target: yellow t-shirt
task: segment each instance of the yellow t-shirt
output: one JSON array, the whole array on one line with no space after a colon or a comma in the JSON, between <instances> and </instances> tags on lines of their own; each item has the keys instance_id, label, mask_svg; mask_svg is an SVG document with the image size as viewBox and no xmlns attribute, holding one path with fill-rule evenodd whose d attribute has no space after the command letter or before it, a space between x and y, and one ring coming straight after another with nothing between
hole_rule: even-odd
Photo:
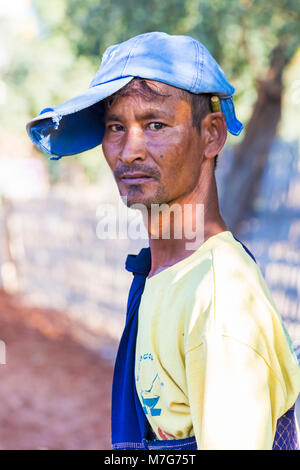
<instances>
[{"instance_id":1,"label":"yellow t-shirt","mask_svg":"<svg viewBox=\"0 0 300 470\"><path fill-rule=\"evenodd\" d=\"M258 266L228 230L208 238L199 249L183 260L147 279L139 308L139 318L136 351L135 371L137 392L152 429L158 439L180 439L195 436L198 449L272 449L277 420L294 404L300 391L300 369L289 338L264 279Z\"/></svg>"}]
</instances>

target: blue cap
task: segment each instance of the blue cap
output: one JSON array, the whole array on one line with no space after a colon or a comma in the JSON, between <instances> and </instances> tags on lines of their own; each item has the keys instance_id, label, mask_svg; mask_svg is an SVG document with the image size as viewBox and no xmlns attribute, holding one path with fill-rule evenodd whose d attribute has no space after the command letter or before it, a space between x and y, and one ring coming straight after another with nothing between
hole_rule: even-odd
<instances>
[{"instance_id":1,"label":"blue cap","mask_svg":"<svg viewBox=\"0 0 300 470\"><path fill-rule=\"evenodd\" d=\"M188 36L169 35L161 32L152 32L139 35L119 44L109 47L105 52L99 69L86 92L54 107L43 109L39 115L28 123L26 128L29 135L35 145L54 159L83 152L101 144L105 132L104 117L104 108L97 104L123 87L135 77L150 79L165 83L197 94L204 93L212 93L220 97L221 109L225 116L228 131L234 135L238 135L244 126L237 120L232 97L235 89L226 79L224 72L206 48L198 41Z\"/></svg>"}]
</instances>

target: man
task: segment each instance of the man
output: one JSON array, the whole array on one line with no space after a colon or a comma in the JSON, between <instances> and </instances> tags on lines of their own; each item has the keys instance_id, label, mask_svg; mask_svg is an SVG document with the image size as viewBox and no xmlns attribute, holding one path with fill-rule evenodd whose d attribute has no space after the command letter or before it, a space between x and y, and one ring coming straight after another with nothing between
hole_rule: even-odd
<instances>
[{"instance_id":1,"label":"man","mask_svg":"<svg viewBox=\"0 0 300 470\"><path fill-rule=\"evenodd\" d=\"M128 206L140 205L149 235L149 247L127 258L126 267L134 276L128 299L126 323L115 365L112 404L112 440L114 449L298 449L299 444L294 405L300 390L300 371L287 334L273 300L252 254L228 229L220 213L214 170L217 156L225 143L227 129L236 136L242 129L242 124L236 119L232 97L234 90L218 65L203 45L191 38L155 32L141 35L108 49L104 54L100 68L86 93L54 108L47 108L27 125L30 137L42 149L54 158L81 152L102 143L105 157L113 173L121 195Z\"/></svg>"}]
</instances>

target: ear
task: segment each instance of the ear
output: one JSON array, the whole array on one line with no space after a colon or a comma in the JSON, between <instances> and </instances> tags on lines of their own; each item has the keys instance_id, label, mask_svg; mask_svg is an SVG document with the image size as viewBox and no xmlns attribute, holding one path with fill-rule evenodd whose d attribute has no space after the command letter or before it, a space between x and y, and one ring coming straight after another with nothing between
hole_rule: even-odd
<instances>
[{"instance_id":1,"label":"ear","mask_svg":"<svg viewBox=\"0 0 300 470\"><path fill-rule=\"evenodd\" d=\"M227 136L227 127L224 115L221 111L207 114L202 120L201 127L201 134L204 140L204 158L213 158L219 154L225 143Z\"/></svg>"}]
</instances>

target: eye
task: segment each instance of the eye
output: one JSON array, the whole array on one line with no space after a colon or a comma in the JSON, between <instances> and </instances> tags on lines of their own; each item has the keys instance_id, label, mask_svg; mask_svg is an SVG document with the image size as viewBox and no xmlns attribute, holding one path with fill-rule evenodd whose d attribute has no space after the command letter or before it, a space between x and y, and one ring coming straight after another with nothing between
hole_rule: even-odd
<instances>
[{"instance_id":1,"label":"eye","mask_svg":"<svg viewBox=\"0 0 300 470\"><path fill-rule=\"evenodd\" d=\"M161 129L165 127L166 126L162 123L158 122L152 122L150 124L149 122L148 128L149 126L150 130L152 130L156 131Z\"/></svg>"},{"instance_id":2,"label":"eye","mask_svg":"<svg viewBox=\"0 0 300 470\"><path fill-rule=\"evenodd\" d=\"M119 132L123 130L123 126L119 124L113 124L108 126L109 130L111 130L113 132Z\"/></svg>"}]
</instances>

